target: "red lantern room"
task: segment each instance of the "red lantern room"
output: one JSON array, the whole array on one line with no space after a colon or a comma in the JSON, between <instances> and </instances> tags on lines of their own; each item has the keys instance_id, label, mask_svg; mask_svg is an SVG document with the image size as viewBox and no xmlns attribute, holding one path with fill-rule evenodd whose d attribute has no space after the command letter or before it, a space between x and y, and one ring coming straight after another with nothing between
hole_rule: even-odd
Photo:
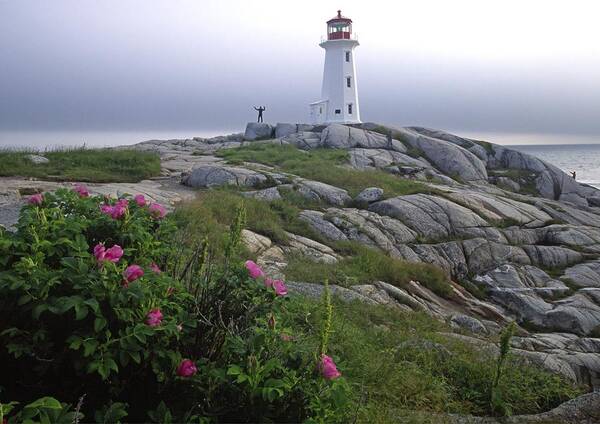
<instances>
[{"instance_id":1,"label":"red lantern room","mask_svg":"<svg viewBox=\"0 0 600 424\"><path fill-rule=\"evenodd\" d=\"M328 40L350 39L352 31L352 20L341 15L341 10L338 10L337 16L327 21L327 34Z\"/></svg>"}]
</instances>

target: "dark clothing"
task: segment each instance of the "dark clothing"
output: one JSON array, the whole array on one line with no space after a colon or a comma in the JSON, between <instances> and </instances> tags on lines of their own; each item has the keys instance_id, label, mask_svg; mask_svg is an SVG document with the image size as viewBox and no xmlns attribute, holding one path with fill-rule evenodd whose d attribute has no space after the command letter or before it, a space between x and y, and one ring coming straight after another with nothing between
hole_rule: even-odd
<instances>
[{"instance_id":1,"label":"dark clothing","mask_svg":"<svg viewBox=\"0 0 600 424\"><path fill-rule=\"evenodd\" d=\"M575 179L576 179L576 173L574 170L572 173L571 171L572 178Z\"/></svg>"},{"instance_id":2,"label":"dark clothing","mask_svg":"<svg viewBox=\"0 0 600 424\"><path fill-rule=\"evenodd\" d=\"M254 109L258 111L258 117L257 122L263 122L263 111L264 111L267 109L263 106L258 108L254 107Z\"/></svg>"}]
</instances>

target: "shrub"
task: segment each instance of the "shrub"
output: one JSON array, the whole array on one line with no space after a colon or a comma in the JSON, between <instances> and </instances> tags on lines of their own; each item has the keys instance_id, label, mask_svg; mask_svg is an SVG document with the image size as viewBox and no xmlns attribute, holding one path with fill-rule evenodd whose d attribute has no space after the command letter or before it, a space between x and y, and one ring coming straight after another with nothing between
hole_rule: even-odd
<instances>
[{"instance_id":1,"label":"shrub","mask_svg":"<svg viewBox=\"0 0 600 424\"><path fill-rule=\"evenodd\" d=\"M163 207L150 205L143 199L88 197L85 191L62 190L40 196L23 210L15 233L0 233L0 340L1 410L14 409L8 415L9 424L28 418L48 421L95 420L100 422L137 421L175 422L288 421L345 421L349 388L343 377L329 380L320 376L318 350L290 341L291 330L283 324L289 321L284 283L261 276L255 280L235 259L245 212L239 208L233 208L233 226L223 240L223 255L213 255L205 238L181 245L175 216L163 216ZM19 409L15 402L27 403L36 398L42 399Z\"/></svg>"}]
</instances>

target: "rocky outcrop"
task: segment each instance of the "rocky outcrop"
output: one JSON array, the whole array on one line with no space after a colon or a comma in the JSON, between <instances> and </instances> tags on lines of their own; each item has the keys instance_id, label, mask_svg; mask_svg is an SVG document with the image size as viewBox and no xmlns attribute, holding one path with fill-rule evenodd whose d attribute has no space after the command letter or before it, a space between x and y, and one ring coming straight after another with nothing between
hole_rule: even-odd
<instances>
[{"instance_id":1,"label":"rocky outcrop","mask_svg":"<svg viewBox=\"0 0 600 424\"><path fill-rule=\"evenodd\" d=\"M244 140L251 141L258 140L262 140L272 138L274 134L274 128L270 124L264 123L256 123L252 122L247 124L246 129L244 135Z\"/></svg>"},{"instance_id":2,"label":"rocky outcrop","mask_svg":"<svg viewBox=\"0 0 600 424\"><path fill-rule=\"evenodd\" d=\"M240 187L241 194L268 202L286 200L292 191L307 199L298 216L333 247L335 241L354 241L402 260L435 264L447 272L452 280L452 293L443 299L416 281L399 288L380 280L353 287L333 287L336 294L343 298L390 306L405 311L421 311L444 321L457 332L482 338L496 334L508 321L516 320L522 331L512 344L533 362L548 358L544 366L576 381L598 387L600 316L600 191L575 181L551 164L509 148L420 127L387 128L374 124L316 126L290 123L264 124L250 123L244 134L180 140L150 140L134 147L141 150L155 151L160 155L163 178L136 184L89 185L92 193L143 193L162 204L193 197L194 189L228 185ZM260 164L227 164L215 154L220 150L243 147L255 143L295 146L305 151L320 148L344 149L348 154L347 168L388 173L400 181L421 181L423 193L401 195L377 181L384 191L367 183L360 194L319 181L311 180ZM332 265L343 259L332 247L297 234L288 234L286 242L277 244L262 235L244 231L243 239L258 261L272 276L283 277L290 257L298 255ZM13 225L24 198L19 189L50 190L62 184L20 181L16 187L0 189L0 224ZM323 286L292 282L290 291L319 296Z\"/></svg>"},{"instance_id":3,"label":"rocky outcrop","mask_svg":"<svg viewBox=\"0 0 600 424\"><path fill-rule=\"evenodd\" d=\"M318 202L322 202L334 205L343 206L351 201L351 198L346 190L341 189L321 182L302 179L295 180L298 192L308 199Z\"/></svg>"},{"instance_id":4,"label":"rocky outcrop","mask_svg":"<svg viewBox=\"0 0 600 424\"><path fill-rule=\"evenodd\" d=\"M182 183L190 187L197 188L206 188L224 185L234 185L239 186L254 187L267 181L267 177L262 173L244 168L218 165L204 165L195 168L189 173L182 176Z\"/></svg>"},{"instance_id":5,"label":"rocky outcrop","mask_svg":"<svg viewBox=\"0 0 600 424\"><path fill-rule=\"evenodd\" d=\"M472 228L488 227L487 222L471 210L450 201L436 196L421 194L413 195L401 196L375 203L369 206L369 211L374 212L380 215L392 217L397 219L406 225L426 240L432 240L469 235Z\"/></svg>"}]
</instances>

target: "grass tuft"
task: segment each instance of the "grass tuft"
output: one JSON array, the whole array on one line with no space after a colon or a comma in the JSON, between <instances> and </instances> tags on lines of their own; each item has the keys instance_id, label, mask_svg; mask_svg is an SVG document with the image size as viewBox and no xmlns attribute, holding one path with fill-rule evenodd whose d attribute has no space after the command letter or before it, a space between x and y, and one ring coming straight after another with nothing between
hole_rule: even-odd
<instances>
[{"instance_id":1,"label":"grass tuft","mask_svg":"<svg viewBox=\"0 0 600 424\"><path fill-rule=\"evenodd\" d=\"M493 356L466 343L442 334L446 329L444 325L423 313L402 313L387 307L335 301L328 354L333 356L344 376L355 388L357 422L395 423L400 422L444 422L443 417L434 415L449 413L481 415L492 414L489 401L489 389L495 374L496 361ZM531 414L549 410L563 402L583 393L583 389L534 365L522 362L515 356L509 354L498 388L502 391L504 401L514 414ZM289 305L294 321L290 326L302 328L309 333L309 338L297 341L316 348L320 337L318 324L325 313L319 303L296 296Z\"/></svg>"},{"instance_id":2,"label":"grass tuft","mask_svg":"<svg viewBox=\"0 0 600 424\"><path fill-rule=\"evenodd\" d=\"M326 183L347 190L351 196L355 196L365 188L375 186L384 189L384 197L389 197L434 191L430 188L419 182L399 177L380 170L357 170L346 166L349 158L347 151L339 149L316 149L309 151L304 151L290 145L252 144L241 148L221 150L217 154L232 163L251 162L261 163L278 168L282 171L294 174L301 177Z\"/></svg>"},{"instance_id":3,"label":"grass tuft","mask_svg":"<svg viewBox=\"0 0 600 424\"><path fill-rule=\"evenodd\" d=\"M364 246L357 242L338 242L332 246L346 257L334 264L315 263L309 259L299 256L291 257L285 270L286 275L290 280L317 283L321 283L327 278L330 283L345 286L373 283L375 281L383 281L398 287L404 287L411 281L418 281L435 293L443 297L448 297L452 292L448 276L442 269L431 264L416 262L410 262L389 257L386 253Z\"/></svg>"},{"instance_id":4,"label":"grass tuft","mask_svg":"<svg viewBox=\"0 0 600 424\"><path fill-rule=\"evenodd\" d=\"M160 159L157 153L139 151L130 149L90 149L84 148L60 149L43 152L38 152L34 150L0 150L0 176L12 176L31 177L39 179L69 181L100 182L134 182L160 175ZM37 154L42 155L50 161L47 163L35 164L28 159L29 154Z\"/></svg>"}]
</instances>

